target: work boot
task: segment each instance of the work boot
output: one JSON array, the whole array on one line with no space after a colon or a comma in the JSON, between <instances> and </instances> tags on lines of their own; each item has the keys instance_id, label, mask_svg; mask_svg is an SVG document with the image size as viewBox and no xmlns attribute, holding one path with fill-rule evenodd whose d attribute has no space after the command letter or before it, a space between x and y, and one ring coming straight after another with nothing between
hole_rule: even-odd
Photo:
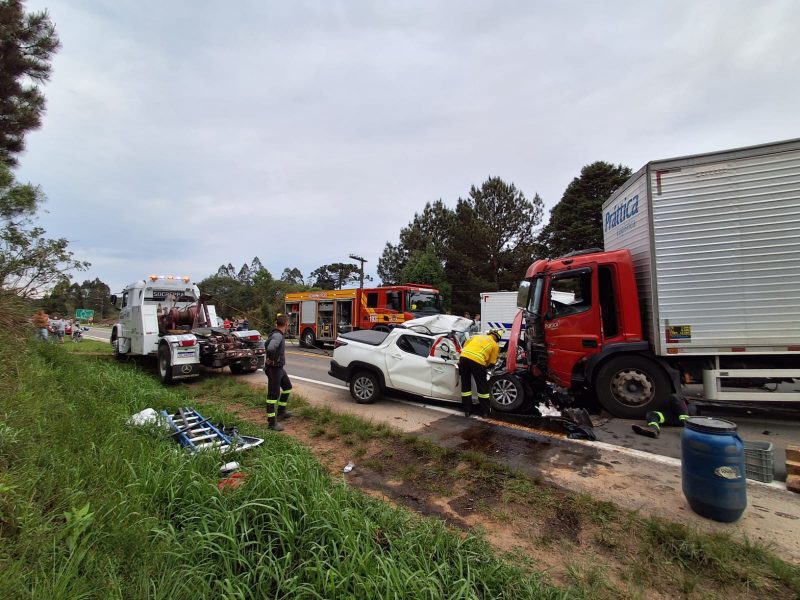
<instances>
[{"instance_id":1,"label":"work boot","mask_svg":"<svg viewBox=\"0 0 800 600\"><path fill-rule=\"evenodd\" d=\"M472 398L462 398L462 409L466 418L471 417L472 413Z\"/></svg>"},{"instance_id":2,"label":"work boot","mask_svg":"<svg viewBox=\"0 0 800 600\"><path fill-rule=\"evenodd\" d=\"M294 415L292 411L288 410L286 406L279 406L278 409L277 418L280 420L289 419Z\"/></svg>"},{"instance_id":3,"label":"work boot","mask_svg":"<svg viewBox=\"0 0 800 600\"><path fill-rule=\"evenodd\" d=\"M269 417L268 429L278 432L283 431L284 427L278 422L277 417Z\"/></svg>"},{"instance_id":4,"label":"work boot","mask_svg":"<svg viewBox=\"0 0 800 600\"><path fill-rule=\"evenodd\" d=\"M632 430L636 433L643 436L652 438L657 439L660 434L660 428L657 423L651 422L645 426L637 425L632 425Z\"/></svg>"}]
</instances>

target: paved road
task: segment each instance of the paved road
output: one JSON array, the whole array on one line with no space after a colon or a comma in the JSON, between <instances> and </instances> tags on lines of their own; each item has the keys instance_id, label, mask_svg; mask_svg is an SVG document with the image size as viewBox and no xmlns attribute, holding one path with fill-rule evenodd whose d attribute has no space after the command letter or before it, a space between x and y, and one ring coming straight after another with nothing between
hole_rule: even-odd
<instances>
[{"instance_id":1,"label":"paved road","mask_svg":"<svg viewBox=\"0 0 800 600\"><path fill-rule=\"evenodd\" d=\"M728 409L705 409L703 414L731 420L737 424L742 438L749 441L763 441L773 443L773 454L776 480L785 480L785 448L787 444L800 444L800 415L775 418L768 415ZM335 396L337 403L353 403L343 382L331 377L327 373L332 354L331 350L309 350L300 348L295 342L289 341L287 345L287 371L290 377L311 385L326 389L330 395ZM594 431L600 441L615 445L644 451L659 455L681 458L680 428L664 428L659 439L655 440L633 434L630 425L641 422L634 420L611 418L600 420ZM424 400L416 401L406 397L386 399L383 403L399 402L404 403L412 402L440 413L452 411L456 415L458 406L453 403ZM88 339L109 340L109 329L93 328L84 336ZM367 414L375 408L365 407L358 408Z\"/></svg>"}]
</instances>

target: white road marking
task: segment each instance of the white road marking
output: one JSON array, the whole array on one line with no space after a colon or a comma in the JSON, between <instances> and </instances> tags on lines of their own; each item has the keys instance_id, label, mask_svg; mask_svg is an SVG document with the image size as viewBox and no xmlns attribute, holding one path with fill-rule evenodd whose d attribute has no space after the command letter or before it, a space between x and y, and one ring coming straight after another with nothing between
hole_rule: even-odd
<instances>
[{"instance_id":1,"label":"white road marking","mask_svg":"<svg viewBox=\"0 0 800 600\"><path fill-rule=\"evenodd\" d=\"M85 339L98 341L110 343L110 339L108 338L103 338L92 336L85 334L82 336L84 340Z\"/></svg>"},{"instance_id":2,"label":"white road marking","mask_svg":"<svg viewBox=\"0 0 800 600\"><path fill-rule=\"evenodd\" d=\"M412 406L417 406L431 410L445 413L447 414L464 416L463 411L451 409L450 408L421 404L416 402L399 399L393 399L393 401L405 404ZM479 417L476 414L473 418L480 420L484 420Z\"/></svg>"},{"instance_id":3,"label":"white road marking","mask_svg":"<svg viewBox=\"0 0 800 600\"><path fill-rule=\"evenodd\" d=\"M349 391L348 387L337 384L330 383L316 380L295 375L290 375L291 378L307 382L325 386L343 390Z\"/></svg>"},{"instance_id":4,"label":"white road marking","mask_svg":"<svg viewBox=\"0 0 800 600\"><path fill-rule=\"evenodd\" d=\"M417 402L393 398L392 401L426 409L454 415L463 415L462 411L451 409L444 407L433 406ZM347 386L340 385L289 374L291 378L306 382L325 386L346 391L350 391Z\"/></svg>"}]
</instances>

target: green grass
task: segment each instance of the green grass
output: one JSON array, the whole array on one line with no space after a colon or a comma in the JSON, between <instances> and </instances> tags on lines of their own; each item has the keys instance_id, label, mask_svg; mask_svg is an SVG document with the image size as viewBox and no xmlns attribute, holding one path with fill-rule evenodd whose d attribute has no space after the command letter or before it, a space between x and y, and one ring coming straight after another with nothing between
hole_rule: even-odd
<instances>
[{"instance_id":1,"label":"green grass","mask_svg":"<svg viewBox=\"0 0 800 600\"><path fill-rule=\"evenodd\" d=\"M263 407L265 393L229 376L210 374L190 385L165 389L133 363L118 364L104 357L72 355L85 344L23 345L3 339L0 346L0 598L232 598L469 597L480 598L633 597L650 588L691 597L736 597L744 592L765 598L794 597L800 593L800 572L760 546L624 511L611 504L557 489L496 464L481 453L451 451L383 425L307 405L299 396L292 399L292 409L311 423L311 436L348 440L364 466L391 477L410 463L406 476L436 493L448 492L455 464L469 467L453 476L464 480L467 490L492 493L492 499L479 501L489 516L504 522L521 510L540 523L567 510L590 529L589 548L575 548L575 557L566 566L567 590L551 588L523 557L499 559L478 535L455 535L438 521L421 519L360 494L330 478L309 452L285 436L270 434L252 424L238 423L244 432L267 437L263 447L239 457L250 476L242 488L224 495L216 490L220 457L200 456L189 459L169 443L123 426L128 415L146 406L170 408L203 402L202 413L230 423L236 422L224 409L232 403ZM574 545L533 528L530 534L558 553ZM616 574L628 587L619 593L602 558L610 555L623 569ZM378 454L361 454L368 441Z\"/></svg>"},{"instance_id":2,"label":"green grass","mask_svg":"<svg viewBox=\"0 0 800 600\"><path fill-rule=\"evenodd\" d=\"M173 408L190 402L191 386L167 390L132 365L120 365L106 359L72 355L62 347L15 344L5 338L0 345L0 521L0 598L310 598L562 598L566 592L549 586L541 577L497 557L480 537L454 534L438 520L424 519L366 496L331 478L310 452L286 436L271 434L246 423L238 423L244 432L266 436L263 447L238 456L249 476L241 488L223 494L217 490L218 468L224 458L210 454L189 457L171 442L125 426L127 416L145 407ZM207 382L218 398L242 401L226 385ZM235 421L215 406L208 406L203 414L231 423Z\"/></svg>"},{"instance_id":3,"label":"green grass","mask_svg":"<svg viewBox=\"0 0 800 600\"><path fill-rule=\"evenodd\" d=\"M631 589L652 587L663 590L679 590L683 593L707 595L713 589L749 590L777 597L800 596L800 569L786 563L760 545L733 539L730 535L700 533L680 525L622 510L611 503L545 485L539 481L494 462L484 454L473 451L456 451L443 448L427 440L348 414L343 414L305 404L299 411L299 416L313 422L312 435L334 439L355 434L362 440L377 440L387 443L375 457L367 457L360 463L380 473L401 478L433 493L444 494L449 492L457 476L464 479L468 493L493 493L505 505L521 505L533 518L543 521L568 512L582 526L594 527L590 537L596 551L610 553L630 576ZM598 571L577 577L582 563L575 563L568 575L575 585L571 593L607 596L610 585ZM534 536L547 546L561 540L558 533L538 532ZM507 519L509 514L491 505L486 514ZM466 463L470 469L455 476L452 469L459 462ZM253 392L228 392L240 399ZM261 395L257 389L251 402L262 402ZM231 389L247 388L246 384L235 382ZM404 463L410 453L414 462Z\"/></svg>"},{"instance_id":4,"label":"green grass","mask_svg":"<svg viewBox=\"0 0 800 600\"><path fill-rule=\"evenodd\" d=\"M112 352L110 344L106 342L102 342L95 340L84 339L78 342L74 342L66 338L65 340L60 346L64 351L72 353L100 353L112 356Z\"/></svg>"}]
</instances>

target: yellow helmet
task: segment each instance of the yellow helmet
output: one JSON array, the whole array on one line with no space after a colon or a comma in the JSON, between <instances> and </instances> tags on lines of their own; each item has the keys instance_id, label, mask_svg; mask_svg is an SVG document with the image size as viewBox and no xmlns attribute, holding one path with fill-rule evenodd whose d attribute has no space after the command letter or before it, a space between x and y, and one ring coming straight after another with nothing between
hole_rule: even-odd
<instances>
[{"instance_id":1,"label":"yellow helmet","mask_svg":"<svg viewBox=\"0 0 800 600\"><path fill-rule=\"evenodd\" d=\"M492 328L487 331L487 335L493 335L498 341L501 340L504 334L504 330L499 328Z\"/></svg>"}]
</instances>

